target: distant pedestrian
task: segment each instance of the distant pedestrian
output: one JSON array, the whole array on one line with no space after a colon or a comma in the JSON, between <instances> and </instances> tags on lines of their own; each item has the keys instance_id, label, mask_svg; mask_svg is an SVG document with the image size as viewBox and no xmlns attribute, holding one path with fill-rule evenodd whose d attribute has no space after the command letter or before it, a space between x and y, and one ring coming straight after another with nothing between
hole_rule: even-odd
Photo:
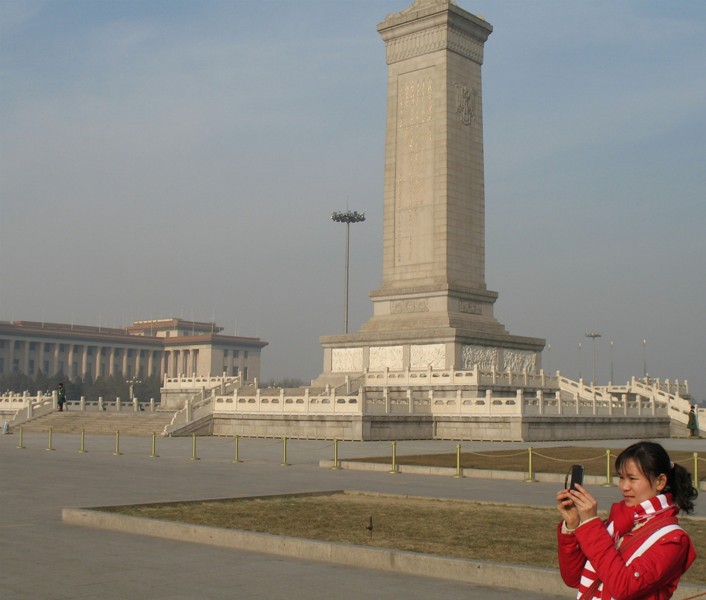
<instances>
[{"instance_id":1,"label":"distant pedestrian","mask_svg":"<svg viewBox=\"0 0 706 600\"><path fill-rule=\"evenodd\" d=\"M66 391L63 383L59 383L57 390L57 397L59 410L61 413L64 409L64 406L66 402Z\"/></svg>"},{"instance_id":2,"label":"distant pedestrian","mask_svg":"<svg viewBox=\"0 0 706 600\"><path fill-rule=\"evenodd\" d=\"M699 437L699 429L697 416L695 410L697 405L693 405L690 410L688 414L688 419L687 428L689 431L689 437Z\"/></svg>"}]
</instances>

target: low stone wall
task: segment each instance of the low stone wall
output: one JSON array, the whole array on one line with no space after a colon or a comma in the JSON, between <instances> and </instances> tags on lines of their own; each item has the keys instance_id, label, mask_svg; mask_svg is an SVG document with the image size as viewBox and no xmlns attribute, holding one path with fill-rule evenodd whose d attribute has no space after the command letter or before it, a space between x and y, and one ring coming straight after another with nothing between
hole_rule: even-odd
<instances>
[{"instance_id":1,"label":"low stone wall","mask_svg":"<svg viewBox=\"0 0 706 600\"><path fill-rule=\"evenodd\" d=\"M649 438L670 437L670 418L550 417L525 417L513 416L463 417L411 415L407 416L313 415L232 414L216 413L210 421L202 421L197 428L188 432L205 435L265 437L278 438L284 436L303 439L330 439L367 441L436 439L443 440L504 441L544 441Z\"/></svg>"},{"instance_id":2,"label":"low stone wall","mask_svg":"<svg viewBox=\"0 0 706 600\"><path fill-rule=\"evenodd\" d=\"M332 439L365 441L386 440L433 439L433 421L431 416L406 416L384 417L353 415L284 415L250 414L244 415L214 414L211 430L214 435L231 436L235 435L259 437L283 437L310 439Z\"/></svg>"}]
</instances>

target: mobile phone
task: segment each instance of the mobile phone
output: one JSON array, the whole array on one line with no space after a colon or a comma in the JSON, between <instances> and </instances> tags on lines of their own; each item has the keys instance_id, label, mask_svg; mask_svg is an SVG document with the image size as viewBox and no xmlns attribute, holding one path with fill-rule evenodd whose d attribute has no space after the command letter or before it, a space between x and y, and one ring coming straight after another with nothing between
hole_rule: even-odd
<instances>
[{"instance_id":1,"label":"mobile phone","mask_svg":"<svg viewBox=\"0 0 706 600\"><path fill-rule=\"evenodd\" d=\"M584 478L584 465L572 465L570 474L567 474L565 482L565 487L572 490L576 490L576 483L583 486Z\"/></svg>"}]
</instances>

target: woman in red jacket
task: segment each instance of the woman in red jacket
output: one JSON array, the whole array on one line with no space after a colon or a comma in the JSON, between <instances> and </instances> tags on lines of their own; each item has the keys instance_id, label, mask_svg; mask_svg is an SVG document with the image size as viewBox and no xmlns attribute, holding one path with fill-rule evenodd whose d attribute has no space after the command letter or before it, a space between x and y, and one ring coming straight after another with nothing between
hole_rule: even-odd
<instances>
[{"instance_id":1,"label":"woman in red jacket","mask_svg":"<svg viewBox=\"0 0 706 600\"><path fill-rule=\"evenodd\" d=\"M597 517L597 500L582 486L577 484L575 489L563 489L557 493L557 507L564 520L558 527L558 544L560 571L566 585L578 589L579 600L666 600L671 597L681 576L689 567L696 557L689 535L678 524L677 515L679 511L692 512L698 492L692 485L691 475L680 465L675 465L660 444L644 441L629 446L617 457L615 466L623 499L612 506L609 518L604 522Z\"/></svg>"}]
</instances>

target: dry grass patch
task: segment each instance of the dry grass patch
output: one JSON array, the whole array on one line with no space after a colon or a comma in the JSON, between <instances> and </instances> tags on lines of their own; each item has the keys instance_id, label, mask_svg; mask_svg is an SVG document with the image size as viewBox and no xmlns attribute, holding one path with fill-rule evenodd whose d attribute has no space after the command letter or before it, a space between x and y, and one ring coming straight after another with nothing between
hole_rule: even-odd
<instances>
[{"instance_id":1,"label":"dry grass patch","mask_svg":"<svg viewBox=\"0 0 706 600\"><path fill-rule=\"evenodd\" d=\"M556 568L556 525L559 519L555 509L549 508L353 493L327 495L240 499L118 507L112 507L106 510L135 516L335 542L411 551L462 558ZM683 520L683 525L689 532L700 556L706 556L706 521ZM690 570L684 580L694 583L706 583L706 561L700 559ZM372 533L368 528L372 517Z\"/></svg>"},{"instance_id":2,"label":"dry grass patch","mask_svg":"<svg viewBox=\"0 0 706 600\"><path fill-rule=\"evenodd\" d=\"M554 473L567 474L572 464L583 464L588 475L606 476L606 448L565 446L564 447L533 448L533 472ZM506 451L474 452L460 452L461 467L467 469L504 470L522 472L529 472L528 450L508 450ZM456 453L445 454L403 455L398 454L395 461L400 465L408 465L456 468ZM693 474L693 453L688 451L670 451L670 457ZM343 459L353 462L391 463L391 454L387 456L379 456L364 458ZM616 456L625 448L611 448L611 473L614 474L614 464Z\"/></svg>"}]
</instances>

